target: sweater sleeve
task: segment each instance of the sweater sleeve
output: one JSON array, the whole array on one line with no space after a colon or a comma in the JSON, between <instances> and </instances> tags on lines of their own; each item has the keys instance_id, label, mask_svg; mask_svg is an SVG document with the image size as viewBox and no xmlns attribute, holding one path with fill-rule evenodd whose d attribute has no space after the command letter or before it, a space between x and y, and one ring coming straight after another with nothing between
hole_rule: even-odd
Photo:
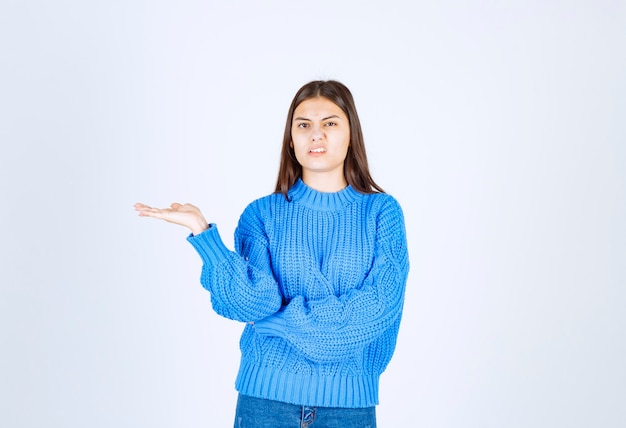
<instances>
[{"instance_id":1,"label":"sweater sleeve","mask_svg":"<svg viewBox=\"0 0 626 428\"><path fill-rule=\"evenodd\" d=\"M235 236L236 251L230 251L224 244L215 225L213 225L204 232L195 236L191 235L187 238L200 256L203 262L200 283L210 292L213 309L220 315L230 319L246 322L262 319L279 310L283 298L278 290L278 286L270 268L267 242L259 216L251 215L253 210L247 209L240 219Z\"/></svg>"},{"instance_id":2,"label":"sweater sleeve","mask_svg":"<svg viewBox=\"0 0 626 428\"><path fill-rule=\"evenodd\" d=\"M329 296L322 300L305 300L302 295L294 298L278 312L260 321L255 322L254 327L259 334L269 336L277 336L285 339L312 361L321 362L332 362L345 359L375 340L400 319L404 300L404 295L409 266L408 254L403 214L395 199L389 198L378 214L376 225L376 246L373 264L363 283L340 296Z\"/></svg>"}]
</instances>

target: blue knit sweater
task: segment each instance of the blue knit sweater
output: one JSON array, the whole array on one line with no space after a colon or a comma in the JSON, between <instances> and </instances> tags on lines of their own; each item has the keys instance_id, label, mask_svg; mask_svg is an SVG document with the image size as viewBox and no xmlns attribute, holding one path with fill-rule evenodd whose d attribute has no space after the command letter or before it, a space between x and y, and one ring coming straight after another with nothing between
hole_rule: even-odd
<instances>
[{"instance_id":1,"label":"blue knit sweater","mask_svg":"<svg viewBox=\"0 0 626 428\"><path fill-rule=\"evenodd\" d=\"M219 315L246 323L240 342L242 357L235 387L241 394L301 405L354 408L378 405L378 382L394 351L402 310L409 265L403 214L396 200L388 194L361 194L350 186L336 193L319 193L299 180L289 191L289 203L282 194L272 194L252 202L243 212L235 233L235 252L228 250L223 243L215 225L200 234L188 238L203 260L201 283L210 292L213 308Z\"/></svg>"}]
</instances>

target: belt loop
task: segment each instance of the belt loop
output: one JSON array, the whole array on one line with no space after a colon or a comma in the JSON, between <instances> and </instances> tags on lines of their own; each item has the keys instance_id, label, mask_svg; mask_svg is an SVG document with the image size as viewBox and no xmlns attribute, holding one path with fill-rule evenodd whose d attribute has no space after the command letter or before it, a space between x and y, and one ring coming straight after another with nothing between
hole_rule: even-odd
<instances>
[{"instance_id":1,"label":"belt loop","mask_svg":"<svg viewBox=\"0 0 626 428\"><path fill-rule=\"evenodd\" d=\"M316 408L315 407L303 406L302 409L301 424L301 428L306 428L310 427L313 423L315 419L316 412Z\"/></svg>"}]
</instances>

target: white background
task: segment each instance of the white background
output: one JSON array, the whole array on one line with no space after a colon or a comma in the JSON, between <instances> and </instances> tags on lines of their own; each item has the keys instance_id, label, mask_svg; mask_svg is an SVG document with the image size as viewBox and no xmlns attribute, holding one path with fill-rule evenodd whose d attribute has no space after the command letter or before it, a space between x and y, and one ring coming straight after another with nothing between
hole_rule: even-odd
<instances>
[{"instance_id":1,"label":"white background","mask_svg":"<svg viewBox=\"0 0 626 428\"><path fill-rule=\"evenodd\" d=\"M137 217L131 206L136 200L163 207L174 201L196 203L220 229L228 247L239 215L248 202L273 191L287 105L299 87L310 80L332 78L344 82L353 92L362 119L373 176L405 209L412 268L397 352L382 380L378 426L440 428L477 427L623 427L626 420L626 7L623 1L317 1L31 1L3 0L0 10L0 347L0 427L232 427L240 325L220 318L211 311L209 294L199 285L200 261L180 227Z\"/></svg>"}]
</instances>

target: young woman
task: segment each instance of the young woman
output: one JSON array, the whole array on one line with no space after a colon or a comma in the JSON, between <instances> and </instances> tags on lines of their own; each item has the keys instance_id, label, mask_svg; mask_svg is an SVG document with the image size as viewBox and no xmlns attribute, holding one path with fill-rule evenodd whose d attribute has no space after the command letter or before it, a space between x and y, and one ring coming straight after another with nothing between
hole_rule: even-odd
<instances>
[{"instance_id":1,"label":"young woman","mask_svg":"<svg viewBox=\"0 0 626 428\"><path fill-rule=\"evenodd\" d=\"M170 208L159 209L140 204L134 205L140 216L152 217L185 226L191 230L188 240L203 260L201 283L211 294L213 309L222 316L246 323L240 342L242 357L235 387L239 393L234 427L245 428L270 427L375 427L379 380L394 352L401 316L409 264L403 214L397 201L381 189L370 176L360 123L351 92L338 81L313 81L303 86L294 97L287 116L279 171L275 192L249 204L241 216L235 234L235 252L225 248L215 224L208 224L200 210L191 204L172 204Z\"/></svg>"}]
</instances>

